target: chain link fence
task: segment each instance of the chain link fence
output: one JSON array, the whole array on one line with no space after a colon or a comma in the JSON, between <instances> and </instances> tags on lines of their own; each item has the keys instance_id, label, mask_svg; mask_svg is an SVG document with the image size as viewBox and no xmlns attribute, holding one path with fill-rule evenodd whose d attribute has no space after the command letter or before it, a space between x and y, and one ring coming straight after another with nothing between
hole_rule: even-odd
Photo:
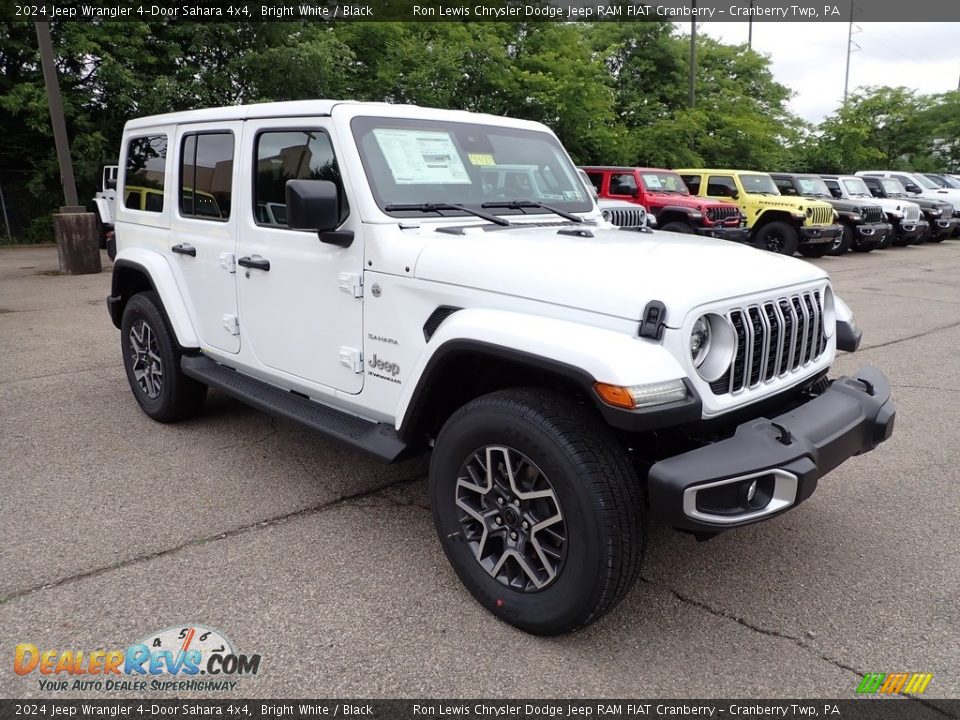
<instances>
[{"instance_id":1,"label":"chain link fence","mask_svg":"<svg viewBox=\"0 0 960 720\"><path fill-rule=\"evenodd\" d=\"M51 214L55 211L47 199L37 197L27 186L30 175L29 171L23 170L0 169L0 244L52 242L54 239Z\"/></svg>"}]
</instances>

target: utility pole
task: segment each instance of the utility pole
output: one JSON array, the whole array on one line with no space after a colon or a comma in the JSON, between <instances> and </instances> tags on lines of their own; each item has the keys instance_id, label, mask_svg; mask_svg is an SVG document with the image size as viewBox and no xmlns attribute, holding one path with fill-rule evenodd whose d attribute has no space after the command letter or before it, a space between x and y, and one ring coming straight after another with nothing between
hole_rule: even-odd
<instances>
[{"instance_id":1,"label":"utility pole","mask_svg":"<svg viewBox=\"0 0 960 720\"><path fill-rule=\"evenodd\" d=\"M752 30L753 20L754 0L750 0L749 6L750 12L748 16L748 48L752 49Z\"/></svg>"},{"instance_id":2,"label":"utility pole","mask_svg":"<svg viewBox=\"0 0 960 720\"><path fill-rule=\"evenodd\" d=\"M853 42L852 37L854 33L854 26L853 19L855 10L857 9L855 4L851 1L848 31L848 39L846 61L845 79L843 101L844 106L848 98L849 79L851 59L851 55L854 49L855 44L858 51L861 48ZM860 32L859 25L856 32Z\"/></svg>"},{"instance_id":3,"label":"utility pole","mask_svg":"<svg viewBox=\"0 0 960 720\"><path fill-rule=\"evenodd\" d=\"M53 227L57 243L60 271L66 274L97 274L102 270L95 216L79 204L53 51L49 22L35 22L49 108L65 203L53 217Z\"/></svg>"},{"instance_id":4,"label":"utility pole","mask_svg":"<svg viewBox=\"0 0 960 720\"><path fill-rule=\"evenodd\" d=\"M691 20L691 33L690 48L689 71L689 106L694 109L696 100L695 93L696 61L696 12L697 4L696 0L692 0L692 9L694 13Z\"/></svg>"},{"instance_id":5,"label":"utility pole","mask_svg":"<svg viewBox=\"0 0 960 720\"><path fill-rule=\"evenodd\" d=\"M66 206L75 208L79 205L63 111L60 91L54 58L49 26L49 22L35 22L51 120L65 202ZM73 212L83 211L74 209Z\"/></svg>"}]
</instances>

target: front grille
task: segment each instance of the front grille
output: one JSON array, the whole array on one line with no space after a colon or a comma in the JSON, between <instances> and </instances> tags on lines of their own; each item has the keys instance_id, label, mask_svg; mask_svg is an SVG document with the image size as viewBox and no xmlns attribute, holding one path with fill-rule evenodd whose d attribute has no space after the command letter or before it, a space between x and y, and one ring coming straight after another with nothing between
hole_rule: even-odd
<instances>
[{"instance_id":1,"label":"front grille","mask_svg":"<svg viewBox=\"0 0 960 720\"><path fill-rule=\"evenodd\" d=\"M865 223L879 223L884 221L885 216L883 210L880 206L865 206L861 208L861 215Z\"/></svg>"},{"instance_id":2,"label":"front grille","mask_svg":"<svg viewBox=\"0 0 960 720\"><path fill-rule=\"evenodd\" d=\"M818 359L827 348L827 338L823 331L822 314L822 290L818 289L783 298L731 309L726 315L733 327L736 339L733 364L723 376L709 385L715 395L736 394L800 371Z\"/></svg>"},{"instance_id":3,"label":"front grille","mask_svg":"<svg viewBox=\"0 0 960 720\"><path fill-rule=\"evenodd\" d=\"M812 213L810 217L811 224L816 225L827 225L832 223L833 219L833 209L831 205L822 206L818 205L812 207Z\"/></svg>"},{"instance_id":4,"label":"front grille","mask_svg":"<svg viewBox=\"0 0 960 720\"><path fill-rule=\"evenodd\" d=\"M641 227L645 225L645 211L641 209L623 208L603 209L604 216L611 224L621 227Z\"/></svg>"},{"instance_id":5,"label":"front grille","mask_svg":"<svg viewBox=\"0 0 960 720\"><path fill-rule=\"evenodd\" d=\"M740 215L739 207L730 205L709 207L706 212L706 216L712 223L726 223L735 220L739 225Z\"/></svg>"},{"instance_id":6,"label":"front grille","mask_svg":"<svg viewBox=\"0 0 960 720\"><path fill-rule=\"evenodd\" d=\"M913 221L918 221L920 218L920 209L918 205L911 203L911 204L903 206L903 210L904 220Z\"/></svg>"}]
</instances>

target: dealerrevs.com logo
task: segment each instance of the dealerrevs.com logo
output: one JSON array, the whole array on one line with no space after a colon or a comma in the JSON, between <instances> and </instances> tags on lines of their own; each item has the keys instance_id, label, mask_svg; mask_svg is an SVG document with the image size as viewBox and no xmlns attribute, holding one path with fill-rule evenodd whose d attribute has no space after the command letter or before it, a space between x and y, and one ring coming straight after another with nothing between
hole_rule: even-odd
<instances>
[{"instance_id":1,"label":"dealerrevs.com logo","mask_svg":"<svg viewBox=\"0 0 960 720\"><path fill-rule=\"evenodd\" d=\"M41 649L30 643L17 644L14 653L14 672L22 676L37 676L40 689L48 692L69 691L197 691L236 690L242 676L255 676L260 668L261 654L238 654L229 640L221 632L199 625L191 624L172 627L151 634L125 649L102 650L64 649Z\"/></svg>"}]
</instances>

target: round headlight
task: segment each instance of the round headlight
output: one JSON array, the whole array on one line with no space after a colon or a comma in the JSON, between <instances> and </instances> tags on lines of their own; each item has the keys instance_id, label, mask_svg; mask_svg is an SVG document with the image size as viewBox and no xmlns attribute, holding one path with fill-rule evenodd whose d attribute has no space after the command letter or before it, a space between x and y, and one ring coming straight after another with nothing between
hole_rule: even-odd
<instances>
[{"instance_id":1,"label":"round headlight","mask_svg":"<svg viewBox=\"0 0 960 720\"><path fill-rule=\"evenodd\" d=\"M733 327L727 319L715 313L709 313L698 318L691 329L690 344L691 357L699 375L707 382L713 382L723 376L730 366L733 359L734 348L736 343Z\"/></svg>"},{"instance_id":2,"label":"round headlight","mask_svg":"<svg viewBox=\"0 0 960 720\"><path fill-rule=\"evenodd\" d=\"M706 316L702 316L695 322L691 332L690 343L690 347L691 357L695 366L699 368L705 360L709 350L711 339L711 330L709 322Z\"/></svg>"}]
</instances>

